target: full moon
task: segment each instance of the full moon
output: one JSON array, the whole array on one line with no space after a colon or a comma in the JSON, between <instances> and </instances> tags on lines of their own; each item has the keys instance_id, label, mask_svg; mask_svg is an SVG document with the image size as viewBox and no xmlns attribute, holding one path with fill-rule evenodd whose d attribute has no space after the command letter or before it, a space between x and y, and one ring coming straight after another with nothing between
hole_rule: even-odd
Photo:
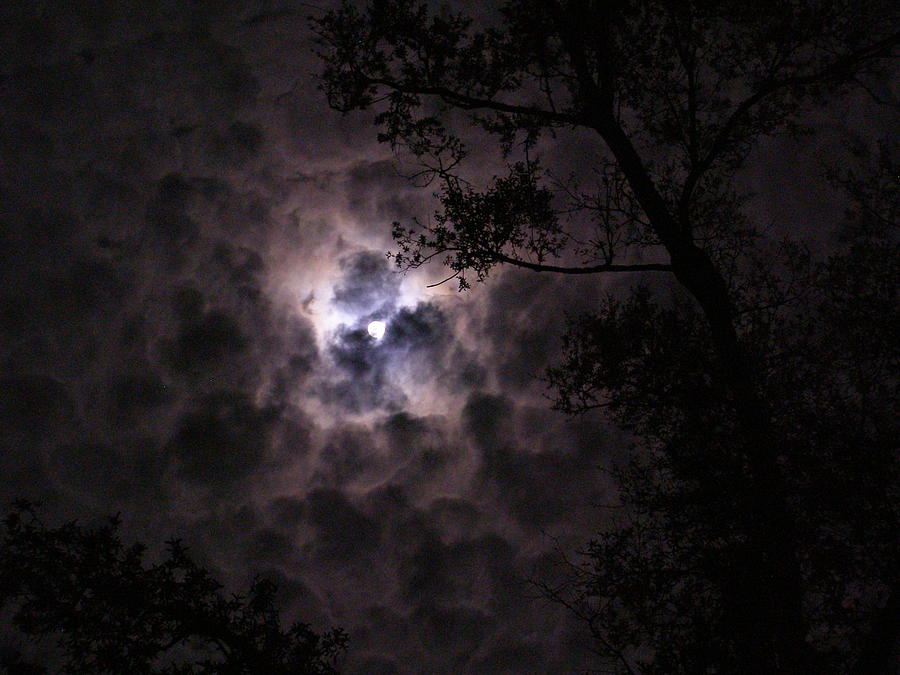
<instances>
[{"instance_id":1,"label":"full moon","mask_svg":"<svg viewBox=\"0 0 900 675\"><path fill-rule=\"evenodd\" d=\"M367 328L369 335L376 339L380 339L385 333L386 324L382 321L377 321L377 320L369 323Z\"/></svg>"}]
</instances>

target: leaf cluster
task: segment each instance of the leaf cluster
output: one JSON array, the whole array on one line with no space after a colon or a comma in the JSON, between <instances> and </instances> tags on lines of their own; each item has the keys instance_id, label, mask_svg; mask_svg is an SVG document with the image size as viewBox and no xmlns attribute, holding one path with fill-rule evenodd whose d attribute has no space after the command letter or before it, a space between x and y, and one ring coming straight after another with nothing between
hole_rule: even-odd
<instances>
[{"instance_id":1,"label":"leaf cluster","mask_svg":"<svg viewBox=\"0 0 900 675\"><path fill-rule=\"evenodd\" d=\"M572 320L561 364L547 373L562 410L576 413L603 406L633 434L642 451L619 474L625 520L590 544L574 598L560 598L588 622L601 654L623 672L847 672L864 649L865 636L883 635L879 610L885 593L896 599L896 582L887 571L898 562L886 476L896 475L896 461L889 452L897 380L885 344L896 344L896 234L873 236L872 222L893 221L877 203L896 186L896 172L875 181L837 172L867 214L864 226L847 233L844 252L820 264L794 242L768 243L748 222L734 177L761 136L803 132L803 112L886 67L900 45L900 13L894 3L878 0L797 0L748 4L734 0L510 0L472 20L442 7L403 0L381 0L364 6L348 2L314 22L325 66L321 85L339 110L374 108L382 139L420 159L427 180L440 180L439 209L428 223L394 224L400 268L441 260L464 289L500 263L553 274L671 271L684 294L668 300L642 289ZM482 144L487 131L509 164L509 174L477 187L462 172L470 137ZM561 183L542 167L542 134L592 160L592 166ZM860 529L858 513L879 519L871 534Z\"/></svg>"},{"instance_id":2,"label":"leaf cluster","mask_svg":"<svg viewBox=\"0 0 900 675\"><path fill-rule=\"evenodd\" d=\"M610 296L598 311L570 319L561 362L546 373L560 409L577 415L602 406L633 434L638 451L613 471L622 501L609 525L582 550L581 564L569 564L569 587L562 598L589 625L598 653L620 672L665 673L748 672L733 639L750 630L732 610L760 589L742 576L760 552L748 546L756 515L746 507L754 502L755 485L745 463L748 450L726 393L720 389L713 345L705 325L685 301L638 288L623 299ZM891 645L891 614L900 585L895 574L900 561L900 467L896 452L900 314L895 283L900 270L896 214L897 185L885 179L896 170L896 153L881 149L875 172L857 172L847 187L855 201L837 251L817 262L785 243L781 251L788 255L780 268L768 257L768 289L743 296L742 339L761 369L758 380L769 407L791 507L796 519L805 613L817 673L866 672L866 654L880 643Z\"/></svg>"},{"instance_id":3,"label":"leaf cluster","mask_svg":"<svg viewBox=\"0 0 900 675\"><path fill-rule=\"evenodd\" d=\"M346 645L346 636L338 629L319 635L301 621L283 629L276 604L277 588L268 579L256 578L245 595L225 595L219 582L193 560L180 540L169 540L163 561L146 565L143 544L124 545L119 534L118 516L93 529L73 521L54 528L43 524L33 503L17 502L3 522L0 556L0 606L10 608L13 625L27 636L53 644L60 655L63 673L164 673L178 675L193 673L304 673L323 675L335 672L333 662ZM7 666L16 662L12 655Z\"/></svg>"},{"instance_id":4,"label":"leaf cluster","mask_svg":"<svg viewBox=\"0 0 900 675\"><path fill-rule=\"evenodd\" d=\"M444 209L434 214L434 223L422 229L406 228L398 222L394 223L393 234L399 250L393 256L397 266L407 269L419 267L436 255L446 255L445 263L459 280L460 290L469 288L466 271L471 271L478 281L484 281L493 265L506 260L520 260L524 251L530 261L540 265L550 256L556 255L564 245L565 239L557 214L552 205L553 197L548 189L538 185L539 170L536 164L524 162L512 166L510 176L495 179L491 188L481 194L458 180L447 181L439 198Z\"/></svg>"},{"instance_id":5,"label":"leaf cluster","mask_svg":"<svg viewBox=\"0 0 900 675\"><path fill-rule=\"evenodd\" d=\"M509 0L479 13L479 20L441 5L403 0L381 0L364 5L348 2L312 21L322 62L321 85L333 107L343 112L373 108L382 141L412 153L423 165L416 178L440 181L443 210L435 214L436 225L395 226L401 268L438 258L461 280L467 270L481 281L492 265L525 263L533 269L580 273L614 271L614 260L632 270L643 255L661 263L660 240L671 252L676 235L718 257L732 255L754 237L739 214L742 199L730 182L758 138L776 133L802 131L796 113L883 66L900 39L897 10L881 0L808 0L751 7L733 0L648 0L619 2L536 0ZM595 133L597 164L609 163L615 170L595 172L585 200L571 181L565 181L552 203L557 216L552 247L541 236L529 247L535 221L513 218L486 238L461 218L497 199L522 172L518 161L510 164L510 174L476 190L461 173L472 142L484 149L483 132L494 138L504 157L521 153L529 166L539 167L538 142L542 135L583 139ZM546 172L530 171L527 199L540 200L551 185ZM632 235L636 222L653 234L636 241ZM608 245L626 239L638 244L629 248Z\"/></svg>"}]
</instances>

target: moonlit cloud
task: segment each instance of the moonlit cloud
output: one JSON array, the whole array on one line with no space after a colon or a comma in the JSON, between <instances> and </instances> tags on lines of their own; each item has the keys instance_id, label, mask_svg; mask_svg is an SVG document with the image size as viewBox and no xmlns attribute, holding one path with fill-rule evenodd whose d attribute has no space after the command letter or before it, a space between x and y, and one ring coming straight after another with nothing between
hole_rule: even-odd
<instances>
[{"instance_id":1,"label":"moonlit cloud","mask_svg":"<svg viewBox=\"0 0 900 675\"><path fill-rule=\"evenodd\" d=\"M548 410L538 374L560 334L559 311L595 296L598 288L497 271L490 284L461 297L451 286L427 288L444 275L437 268L401 276L386 257L391 220L430 213L430 193L409 185L388 149L375 143L368 120L343 118L328 111L309 74L316 69L303 16L286 7L260 14L256 3L237 3L226 13L207 8L99 3L91 12L76 3L55 3L39 15L37 7L20 2L10 16L10 31L39 30L41 38L6 46L0 83L5 223L0 230L2 392L0 411L4 500L25 496L46 501L52 517L91 519L121 511L128 535L159 545L164 537L179 536L228 584L240 584L259 571L278 581L288 614L317 624L343 624L353 637L346 664L348 673L475 672L568 672L587 654L568 645L576 629L560 610L529 600L521 582L544 563L553 536L574 545L590 532L601 457L614 452L618 439L589 420L573 423ZM384 335L375 341L366 330L373 319L386 323Z\"/></svg>"}]
</instances>

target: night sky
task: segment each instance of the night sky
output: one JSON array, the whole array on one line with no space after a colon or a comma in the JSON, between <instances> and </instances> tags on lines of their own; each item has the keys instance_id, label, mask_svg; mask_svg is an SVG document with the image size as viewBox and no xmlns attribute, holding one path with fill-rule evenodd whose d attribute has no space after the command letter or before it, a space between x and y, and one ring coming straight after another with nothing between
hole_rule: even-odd
<instances>
[{"instance_id":1,"label":"night sky","mask_svg":"<svg viewBox=\"0 0 900 675\"><path fill-rule=\"evenodd\" d=\"M597 413L571 419L554 410L540 373L558 357L565 313L592 307L606 292L633 284L636 278L565 278L500 269L465 294L452 283L428 288L448 274L439 264L401 276L389 260L391 222L431 213L433 191L405 180L411 168L376 141L371 112L343 117L328 108L317 84L307 5L275 1L227 3L15 2L0 10L0 214L0 473L0 501L25 497L43 502L51 520L78 518L90 522L120 511L126 540L142 540L158 551L166 538L178 535L219 578L237 589L259 572L277 581L284 613L319 627L342 626L352 639L342 665L348 673L574 672L590 663L583 630L563 609L539 599L528 578L553 578L556 547L569 552L588 539L604 514L595 507L613 496L604 468L627 448L628 438ZM836 128L867 126L839 106L812 119L824 133L795 141L766 141L740 180L756 192L753 214L758 221L824 239L842 207L820 177ZM547 139L543 154L560 172L582 168L580 153ZM488 178L500 164L487 150L483 161L471 161ZM376 340L365 329L372 319L386 322L385 336Z\"/></svg>"}]
</instances>

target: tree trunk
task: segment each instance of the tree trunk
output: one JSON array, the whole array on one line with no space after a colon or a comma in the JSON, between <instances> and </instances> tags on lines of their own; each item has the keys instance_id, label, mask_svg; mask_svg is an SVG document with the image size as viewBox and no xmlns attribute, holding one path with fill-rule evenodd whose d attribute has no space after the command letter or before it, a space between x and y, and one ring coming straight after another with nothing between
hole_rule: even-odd
<instances>
[{"instance_id":1,"label":"tree trunk","mask_svg":"<svg viewBox=\"0 0 900 675\"><path fill-rule=\"evenodd\" d=\"M874 621L864 647L854 667L853 675L896 675L900 670L898 666L900 662L900 580L896 581L886 604Z\"/></svg>"},{"instance_id":2,"label":"tree trunk","mask_svg":"<svg viewBox=\"0 0 900 675\"><path fill-rule=\"evenodd\" d=\"M736 580L735 606L728 608L746 629L744 634L735 636L743 659L759 673L811 673L802 602L802 578L797 551L797 533L778 462L779 444L773 431L767 405L759 393L754 368L739 342L734 324L734 310L726 282L708 255L691 241L669 211L627 135L609 111L595 109L596 129L607 143L657 234L670 255L673 272L680 283L698 302L709 324L721 367L723 385L730 395L745 439L746 460L750 475L743 477L745 483L749 481L748 497L741 523L748 540L747 552L751 583Z\"/></svg>"},{"instance_id":3,"label":"tree trunk","mask_svg":"<svg viewBox=\"0 0 900 675\"><path fill-rule=\"evenodd\" d=\"M695 246L687 257L673 256L673 267L676 278L698 301L709 324L720 362L725 386L733 398L733 403L744 437L745 457L750 473L749 497L742 523L748 538L746 565L756 567L751 574L753 583L742 589L736 589L740 605L732 610L746 613L747 635L738 636L743 654L759 672L790 673L810 673L809 650L805 640L806 626L802 608L802 577L797 551L797 533L779 463L779 442L772 429L767 405L760 395L750 362L740 344L732 321L733 311L725 282L706 253Z\"/></svg>"}]
</instances>

